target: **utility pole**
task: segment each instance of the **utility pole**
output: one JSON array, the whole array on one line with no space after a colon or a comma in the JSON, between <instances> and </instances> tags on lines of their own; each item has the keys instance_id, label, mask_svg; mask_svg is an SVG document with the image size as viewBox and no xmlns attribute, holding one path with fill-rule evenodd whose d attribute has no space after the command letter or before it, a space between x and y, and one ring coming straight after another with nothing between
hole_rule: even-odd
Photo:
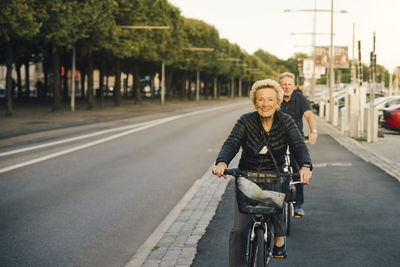
<instances>
[{"instance_id":1,"label":"utility pole","mask_svg":"<svg viewBox=\"0 0 400 267\"><path fill-rule=\"evenodd\" d=\"M356 82L356 70L355 53L355 24L353 21L353 25L352 42L353 43L352 50L352 54L351 71L351 83L353 87Z\"/></svg>"},{"instance_id":2,"label":"utility pole","mask_svg":"<svg viewBox=\"0 0 400 267\"><path fill-rule=\"evenodd\" d=\"M217 87L218 83L217 78L216 76L214 79L214 99L217 99Z\"/></svg>"},{"instance_id":3,"label":"utility pole","mask_svg":"<svg viewBox=\"0 0 400 267\"><path fill-rule=\"evenodd\" d=\"M373 34L373 50L370 54L370 62L371 76L372 84L370 92L370 127L371 135L370 142L374 142L375 140L375 135L374 131L375 127L375 107L374 103L375 95L375 84L376 64L375 43L375 31Z\"/></svg>"},{"instance_id":4,"label":"utility pole","mask_svg":"<svg viewBox=\"0 0 400 267\"><path fill-rule=\"evenodd\" d=\"M200 72L201 71L197 70L196 89L196 101L199 101L200 91Z\"/></svg>"},{"instance_id":5,"label":"utility pole","mask_svg":"<svg viewBox=\"0 0 400 267\"><path fill-rule=\"evenodd\" d=\"M161 104L164 104L165 102L165 64L163 63L161 63Z\"/></svg>"},{"instance_id":6,"label":"utility pole","mask_svg":"<svg viewBox=\"0 0 400 267\"><path fill-rule=\"evenodd\" d=\"M364 128L364 119L365 121L364 114L364 103L362 103L364 99L363 92L362 84L363 82L363 72L361 60L361 42L359 39L358 44L358 92L358 99L359 97L358 104L359 108L358 131L358 137L362 137L363 136Z\"/></svg>"},{"instance_id":7,"label":"utility pole","mask_svg":"<svg viewBox=\"0 0 400 267\"><path fill-rule=\"evenodd\" d=\"M200 47L190 47L186 48L183 48L183 50L194 52L213 52L214 50L214 48ZM196 101L199 101L200 97L200 72L198 69L196 72Z\"/></svg>"},{"instance_id":8,"label":"utility pole","mask_svg":"<svg viewBox=\"0 0 400 267\"><path fill-rule=\"evenodd\" d=\"M315 88L315 60L316 60L315 56L316 36L319 33L316 33L316 13L319 12L330 12L331 14L331 31L330 35L332 40L333 36L333 12L346 13L348 12L346 10L342 10L334 11L333 8L333 0L331 0L331 8L330 10L326 9L317 9L316 6L316 0L314 2L314 9L303 9L295 10L285 9L284 12L314 12L313 25L312 42L312 49L313 69L311 87L310 93L312 97L314 96Z\"/></svg>"},{"instance_id":9,"label":"utility pole","mask_svg":"<svg viewBox=\"0 0 400 267\"><path fill-rule=\"evenodd\" d=\"M358 44L358 81L361 88L363 81L363 70L361 60L361 42L359 39Z\"/></svg>"},{"instance_id":10,"label":"utility pole","mask_svg":"<svg viewBox=\"0 0 400 267\"><path fill-rule=\"evenodd\" d=\"M147 26L123 25L117 25L117 27L122 29L139 30L169 30L170 28L169 26L159 25ZM165 66L163 62L161 65L162 71L161 69L162 74L161 81L161 104L164 104L165 100L165 74Z\"/></svg>"},{"instance_id":11,"label":"utility pole","mask_svg":"<svg viewBox=\"0 0 400 267\"><path fill-rule=\"evenodd\" d=\"M316 4L316 0L314 0L314 9L313 26L312 45L312 54L313 66L312 77L310 94L312 99L314 98L316 78L315 80L316 57L316 48L315 50L316 42Z\"/></svg>"},{"instance_id":12,"label":"utility pole","mask_svg":"<svg viewBox=\"0 0 400 267\"><path fill-rule=\"evenodd\" d=\"M333 59L334 53L333 48L334 50L333 43L333 0L331 0L331 23L330 42L330 49L329 68L330 72L329 77L329 110L330 108L329 115L329 121L332 125L333 124L333 120L334 104L333 98L334 80L334 76Z\"/></svg>"}]
</instances>

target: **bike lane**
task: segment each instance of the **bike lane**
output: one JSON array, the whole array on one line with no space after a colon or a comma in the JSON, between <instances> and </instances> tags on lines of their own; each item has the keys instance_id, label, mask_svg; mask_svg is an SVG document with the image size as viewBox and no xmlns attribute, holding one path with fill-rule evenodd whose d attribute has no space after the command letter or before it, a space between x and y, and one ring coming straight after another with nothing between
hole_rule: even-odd
<instances>
[{"instance_id":1,"label":"bike lane","mask_svg":"<svg viewBox=\"0 0 400 267\"><path fill-rule=\"evenodd\" d=\"M314 165L313 178L310 186L305 187L305 202L304 206L306 214L302 219L292 220L292 233L287 240L288 258L284 260L274 259L272 264L278 266L396 266L400 259L399 248L400 244L398 224L400 217L400 196L399 191L400 185L397 179L371 163L364 160L340 144L327 134L320 134L317 145L309 146ZM229 234L233 224L234 184L232 180L228 185L214 216L197 246L197 254L191 266L195 267L204 266L228 266L228 246Z\"/></svg>"}]
</instances>

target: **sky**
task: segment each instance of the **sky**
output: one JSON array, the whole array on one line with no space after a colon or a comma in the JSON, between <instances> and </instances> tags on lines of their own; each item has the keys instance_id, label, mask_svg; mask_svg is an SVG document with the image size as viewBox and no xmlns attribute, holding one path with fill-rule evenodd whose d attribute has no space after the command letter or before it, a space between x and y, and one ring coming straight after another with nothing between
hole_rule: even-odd
<instances>
[{"instance_id":1,"label":"sky","mask_svg":"<svg viewBox=\"0 0 400 267\"><path fill-rule=\"evenodd\" d=\"M285 60L291 57L297 52L311 54L313 25L314 12L301 12L295 10L308 9L315 9L330 10L331 6L331 0L167 0L181 10L181 15L190 18L199 19L215 27L219 32L220 38L226 38L232 43L236 43L249 54L253 54L256 50L261 49ZM373 35L375 31L376 37L375 51L377 59L377 64L384 66L389 72L393 72L396 66L400 66L400 0L334 0L334 11L347 10L346 15L335 11L333 20L334 30L334 36L333 41L335 46L348 46L349 58L353 58L353 24L355 29L354 33L356 46L354 52L356 58L358 54L357 42L361 40L361 61L369 66L371 52L373 48ZM316 32L321 34L316 36L316 46L330 46L331 12L316 12ZM284 12L285 9L294 10L291 12Z\"/></svg>"}]
</instances>

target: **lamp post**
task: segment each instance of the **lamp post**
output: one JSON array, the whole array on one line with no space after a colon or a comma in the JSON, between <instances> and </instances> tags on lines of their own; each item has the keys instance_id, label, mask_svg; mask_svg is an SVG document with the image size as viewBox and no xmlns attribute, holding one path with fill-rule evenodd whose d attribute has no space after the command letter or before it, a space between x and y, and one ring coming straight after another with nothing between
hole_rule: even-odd
<instances>
[{"instance_id":1,"label":"lamp post","mask_svg":"<svg viewBox=\"0 0 400 267\"><path fill-rule=\"evenodd\" d=\"M239 58L231 57L227 57L225 58L220 58L217 60L222 61L236 63L234 62L239 62L242 60ZM234 95L234 77L231 77L231 96L233 99ZM239 96L241 93L240 94L241 86L241 81L239 78L239 86L238 91L239 89ZM242 65L241 63L240 65Z\"/></svg>"},{"instance_id":2,"label":"lamp post","mask_svg":"<svg viewBox=\"0 0 400 267\"><path fill-rule=\"evenodd\" d=\"M138 26L132 25L117 25L118 28L124 29L143 30L169 30L171 26L161 25L152 26L148 25L136 25ZM165 65L162 61L161 66L161 74L162 72L161 81L161 104L164 104L165 100Z\"/></svg>"},{"instance_id":3,"label":"lamp post","mask_svg":"<svg viewBox=\"0 0 400 267\"><path fill-rule=\"evenodd\" d=\"M183 50L195 52L210 52L214 51L214 48L200 47L192 47L188 48L183 48ZM200 72L201 71L197 70L196 77L196 101L199 101L200 95Z\"/></svg>"},{"instance_id":4,"label":"lamp post","mask_svg":"<svg viewBox=\"0 0 400 267\"><path fill-rule=\"evenodd\" d=\"M311 94L312 98L314 96L315 84L315 52L316 40L315 36L317 35L316 32L316 12L330 12L331 14L331 24L334 24L333 23L333 12L346 13L348 12L345 10L340 10L334 11L333 8L333 0L331 0L331 8L330 10L322 9L317 9L316 6L316 0L314 0L314 9L299 9L297 10L285 9L284 12L314 12L313 23L312 47L313 68L312 78L311 89ZM334 26L332 25L331 26L331 31L330 35L332 40L333 31L332 27Z\"/></svg>"}]
</instances>

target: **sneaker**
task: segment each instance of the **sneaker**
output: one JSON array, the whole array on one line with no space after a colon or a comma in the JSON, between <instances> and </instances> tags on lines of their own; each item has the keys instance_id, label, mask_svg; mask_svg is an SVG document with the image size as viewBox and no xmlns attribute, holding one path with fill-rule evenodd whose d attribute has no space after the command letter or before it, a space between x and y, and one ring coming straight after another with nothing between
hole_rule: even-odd
<instances>
[{"instance_id":1,"label":"sneaker","mask_svg":"<svg viewBox=\"0 0 400 267\"><path fill-rule=\"evenodd\" d=\"M286 247L286 243L281 247L274 246L273 251L273 257L276 258L281 258L283 259L287 257Z\"/></svg>"},{"instance_id":2,"label":"sneaker","mask_svg":"<svg viewBox=\"0 0 400 267\"><path fill-rule=\"evenodd\" d=\"M305 214L304 210L301 208L295 208L294 213L294 217L296 218L300 218L304 216Z\"/></svg>"}]
</instances>

